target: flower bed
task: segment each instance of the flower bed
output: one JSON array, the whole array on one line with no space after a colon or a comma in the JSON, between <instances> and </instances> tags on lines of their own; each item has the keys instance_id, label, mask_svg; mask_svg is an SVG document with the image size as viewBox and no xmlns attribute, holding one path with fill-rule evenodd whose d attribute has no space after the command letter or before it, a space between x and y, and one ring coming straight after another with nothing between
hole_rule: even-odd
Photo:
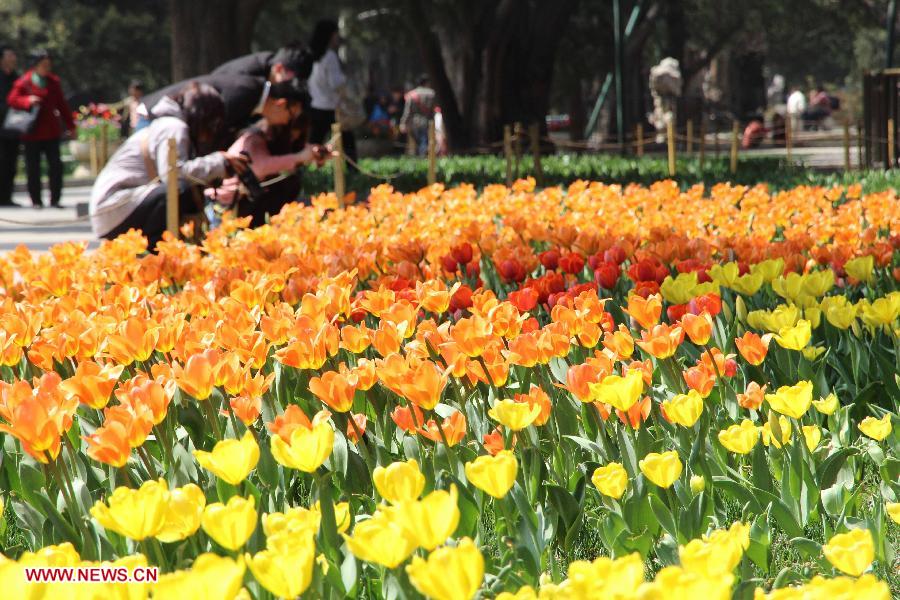
<instances>
[{"instance_id":1,"label":"flower bed","mask_svg":"<svg viewBox=\"0 0 900 600\"><path fill-rule=\"evenodd\" d=\"M900 296L900 206L893 191L863 196L859 187L798 188L771 195L764 187L696 186L682 193L673 181L623 187L584 182L535 192L533 179L511 187L434 186L406 196L386 186L373 189L368 205L337 210L334 195L318 196L311 207L288 206L266 226L252 231L231 219L196 246L169 238L149 255L139 234L127 234L87 255L80 244L61 244L39 258L20 248L0 260L4 309L0 321L0 430L5 436L0 490L6 502L2 588L67 598L69 583L25 584L26 567L159 566L159 582L79 584L96 594L129 592L132 597L404 597L599 598L752 598L823 597L888 598L897 591L895 552L900 514L897 418Z\"/></svg>"}]
</instances>

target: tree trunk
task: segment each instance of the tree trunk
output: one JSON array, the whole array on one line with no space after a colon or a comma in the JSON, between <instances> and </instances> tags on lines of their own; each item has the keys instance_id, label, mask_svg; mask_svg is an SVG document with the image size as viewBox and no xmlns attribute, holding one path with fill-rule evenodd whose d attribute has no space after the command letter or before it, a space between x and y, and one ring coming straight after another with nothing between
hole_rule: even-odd
<instances>
[{"instance_id":1,"label":"tree trunk","mask_svg":"<svg viewBox=\"0 0 900 600\"><path fill-rule=\"evenodd\" d=\"M254 25L265 0L168 0L171 23L171 61L173 82L209 72L222 63L249 52Z\"/></svg>"}]
</instances>

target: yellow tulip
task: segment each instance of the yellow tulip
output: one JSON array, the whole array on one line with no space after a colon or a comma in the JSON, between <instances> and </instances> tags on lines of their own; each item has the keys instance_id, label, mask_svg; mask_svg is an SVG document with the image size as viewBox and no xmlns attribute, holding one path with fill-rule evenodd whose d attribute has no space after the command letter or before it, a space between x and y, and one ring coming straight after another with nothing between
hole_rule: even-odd
<instances>
[{"instance_id":1,"label":"yellow tulip","mask_svg":"<svg viewBox=\"0 0 900 600\"><path fill-rule=\"evenodd\" d=\"M791 435L792 427L790 422L785 416L779 416L777 421L780 432L780 440L777 436L773 435L771 423L767 421L761 428L762 440L765 446L773 445L777 448L780 448L784 445L792 445Z\"/></svg>"},{"instance_id":2,"label":"yellow tulip","mask_svg":"<svg viewBox=\"0 0 900 600\"><path fill-rule=\"evenodd\" d=\"M350 526L352 519L348 502L339 502L333 506L336 525L338 532L345 532ZM310 509L319 514L321 519L321 510L319 501L316 501Z\"/></svg>"},{"instance_id":3,"label":"yellow tulip","mask_svg":"<svg viewBox=\"0 0 900 600\"><path fill-rule=\"evenodd\" d=\"M592 475L592 482L602 494L617 499L621 498L627 488L628 478L627 472L620 463L614 462L597 468Z\"/></svg>"},{"instance_id":4,"label":"yellow tulip","mask_svg":"<svg viewBox=\"0 0 900 600\"><path fill-rule=\"evenodd\" d=\"M495 498L503 498L512 487L516 480L518 465L515 455L510 450L502 450L494 456L486 455L477 457L474 461L466 463L464 468L467 480L478 488Z\"/></svg>"},{"instance_id":5,"label":"yellow tulip","mask_svg":"<svg viewBox=\"0 0 900 600\"><path fill-rule=\"evenodd\" d=\"M243 498L239 496L232 496L226 504L216 503L206 506L201 519L201 524L204 531L221 546L229 550L236 550L245 544L256 528L257 520L254 497Z\"/></svg>"},{"instance_id":6,"label":"yellow tulip","mask_svg":"<svg viewBox=\"0 0 900 600\"><path fill-rule=\"evenodd\" d=\"M301 426L295 428L290 437L290 444L285 443L281 436L276 435L271 438L271 446L272 454L276 461L285 466L309 473L314 472L331 454L334 442L334 431L329 423L323 421L308 428Z\"/></svg>"},{"instance_id":7,"label":"yellow tulip","mask_svg":"<svg viewBox=\"0 0 900 600\"><path fill-rule=\"evenodd\" d=\"M803 291L810 296L815 297L822 296L833 288L835 282L834 271L829 268L824 270L811 272L803 276Z\"/></svg>"},{"instance_id":8,"label":"yellow tulip","mask_svg":"<svg viewBox=\"0 0 900 600\"><path fill-rule=\"evenodd\" d=\"M691 490L694 495L701 493L705 490L705 477L698 475L693 475L689 481L689 485Z\"/></svg>"},{"instance_id":9,"label":"yellow tulip","mask_svg":"<svg viewBox=\"0 0 900 600\"><path fill-rule=\"evenodd\" d=\"M515 594L508 592L503 592L498 595L495 600L538 600L539 597L536 591L530 586L526 585L521 587Z\"/></svg>"},{"instance_id":10,"label":"yellow tulip","mask_svg":"<svg viewBox=\"0 0 900 600\"><path fill-rule=\"evenodd\" d=\"M858 257L848 261L844 265L844 269L846 273L855 279L862 282L868 282L873 279L874 269L874 256L869 255L861 257Z\"/></svg>"},{"instance_id":11,"label":"yellow tulip","mask_svg":"<svg viewBox=\"0 0 900 600\"><path fill-rule=\"evenodd\" d=\"M591 562L583 560L575 561L569 565L568 578L562 585L568 594L564 598L623 598L634 597L634 592L644 580L644 566L639 554L632 553L616 559L601 556ZM547 586L542 585L542 596Z\"/></svg>"},{"instance_id":12,"label":"yellow tulip","mask_svg":"<svg viewBox=\"0 0 900 600\"><path fill-rule=\"evenodd\" d=\"M860 310L860 315L864 323L872 327L876 327L893 323L900 315L900 292L893 292L887 296L877 299L871 303L865 303L861 300L857 305Z\"/></svg>"},{"instance_id":13,"label":"yellow tulip","mask_svg":"<svg viewBox=\"0 0 900 600\"><path fill-rule=\"evenodd\" d=\"M716 264L708 269L708 274L712 280L718 282L720 285L731 288L736 280L740 277L739 266L735 261L723 264Z\"/></svg>"},{"instance_id":14,"label":"yellow tulip","mask_svg":"<svg viewBox=\"0 0 900 600\"><path fill-rule=\"evenodd\" d=\"M395 462L386 467L376 467L372 473L372 477L376 490L384 499L393 504L418 498L421 494L425 485L425 477L421 472L416 461L411 459L405 462Z\"/></svg>"},{"instance_id":15,"label":"yellow tulip","mask_svg":"<svg viewBox=\"0 0 900 600\"><path fill-rule=\"evenodd\" d=\"M236 598L242 587L245 567L242 559L236 560L211 553L205 553L197 557L189 570L169 573L160 576L159 581L153 587L153 600L184 600L190 598L213 598L228 600Z\"/></svg>"},{"instance_id":16,"label":"yellow tulip","mask_svg":"<svg viewBox=\"0 0 900 600\"><path fill-rule=\"evenodd\" d=\"M691 390L686 394L678 394L671 399L662 403L662 407L665 411L666 416L672 422L685 427L692 427L698 420L703 410L703 397L695 390Z\"/></svg>"},{"instance_id":17,"label":"yellow tulip","mask_svg":"<svg viewBox=\"0 0 900 600\"><path fill-rule=\"evenodd\" d=\"M865 418L859 423L858 427L861 432L867 436L877 441L882 441L892 432L891 413L886 413L880 420L870 416Z\"/></svg>"},{"instance_id":18,"label":"yellow tulip","mask_svg":"<svg viewBox=\"0 0 900 600\"><path fill-rule=\"evenodd\" d=\"M400 523L418 546L430 551L442 544L453 534L459 524L460 514L458 506L458 491L455 485L451 485L450 491L440 490L433 491L421 500L410 500L383 510L393 520Z\"/></svg>"},{"instance_id":19,"label":"yellow tulip","mask_svg":"<svg viewBox=\"0 0 900 600\"><path fill-rule=\"evenodd\" d=\"M408 533L402 524L390 518L384 512L376 512L372 518L357 523L351 536L342 534L350 550L358 559L378 564L391 569L395 568L409 557L416 548L416 542Z\"/></svg>"},{"instance_id":20,"label":"yellow tulip","mask_svg":"<svg viewBox=\"0 0 900 600\"><path fill-rule=\"evenodd\" d=\"M801 318L801 311L798 306L782 304L771 311L759 310L750 312L747 316L747 321L750 326L756 329L761 329L774 333L778 332L782 328L795 325Z\"/></svg>"},{"instance_id":21,"label":"yellow tulip","mask_svg":"<svg viewBox=\"0 0 900 600\"><path fill-rule=\"evenodd\" d=\"M812 404L819 413L826 415L830 415L834 413L839 406L838 399L834 393L830 393L827 397L812 401Z\"/></svg>"},{"instance_id":22,"label":"yellow tulip","mask_svg":"<svg viewBox=\"0 0 900 600\"><path fill-rule=\"evenodd\" d=\"M302 507L291 507L282 512L276 512L264 514L261 519L263 530L267 538L282 535L302 536L303 532L317 533L320 527L321 513L314 510Z\"/></svg>"},{"instance_id":23,"label":"yellow tulip","mask_svg":"<svg viewBox=\"0 0 900 600\"><path fill-rule=\"evenodd\" d=\"M532 424L540 414L542 408L537 403L533 404L525 402L519 402L509 399L499 400L487 413L493 419L512 431L519 431Z\"/></svg>"},{"instance_id":24,"label":"yellow tulip","mask_svg":"<svg viewBox=\"0 0 900 600\"><path fill-rule=\"evenodd\" d=\"M680 273L675 279L668 275L660 286L660 292L664 299L669 302L675 304L683 304L688 302L695 297L694 289L698 286L698 278L696 272L692 271L687 273Z\"/></svg>"},{"instance_id":25,"label":"yellow tulip","mask_svg":"<svg viewBox=\"0 0 900 600\"><path fill-rule=\"evenodd\" d=\"M813 384L808 381L801 381L792 386L782 386L773 394L766 394L765 397L772 409L779 413L799 420L807 411L811 405L812 399Z\"/></svg>"},{"instance_id":26,"label":"yellow tulip","mask_svg":"<svg viewBox=\"0 0 900 600\"><path fill-rule=\"evenodd\" d=\"M900 502L894 502L892 503L886 503L886 509L889 516L894 523L900 524Z\"/></svg>"},{"instance_id":27,"label":"yellow tulip","mask_svg":"<svg viewBox=\"0 0 900 600\"><path fill-rule=\"evenodd\" d=\"M815 300L811 301L812 306L808 306L804 308L803 313L804 319L810 321L811 329L815 329L820 326L822 317L822 312L820 308L815 305Z\"/></svg>"},{"instance_id":28,"label":"yellow tulip","mask_svg":"<svg viewBox=\"0 0 900 600\"><path fill-rule=\"evenodd\" d=\"M802 432L808 449L811 452L817 447L821 439L822 435L821 429L815 425L802 426Z\"/></svg>"},{"instance_id":29,"label":"yellow tulip","mask_svg":"<svg viewBox=\"0 0 900 600\"><path fill-rule=\"evenodd\" d=\"M787 276L781 276L773 280L771 284L773 291L781 297L791 301L794 301L804 294L804 287L805 277L791 271Z\"/></svg>"},{"instance_id":30,"label":"yellow tulip","mask_svg":"<svg viewBox=\"0 0 900 600\"><path fill-rule=\"evenodd\" d=\"M637 597L648 600L694 600L698 598L712 600L727 600L731 598L734 576L730 573L723 573L714 577L708 576L690 571L680 566L668 566L660 570L653 581L642 584L639 589Z\"/></svg>"},{"instance_id":31,"label":"yellow tulip","mask_svg":"<svg viewBox=\"0 0 900 600\"><path fill-rule=\"evenodd\" d=\"M804 357L806 359L811 362L817 359L821 355L825 352L825 348L818 346L808 346L801 349L801 353Z\"/></svg>"},{"instance_id":32,"label":"yellow tulip","mask_svg":"<svg viewBox=\"0 0 900 600\"><path fill-rule=\"evenodd\" d=\"M256 466L260 455L259 447L252 434L248 429L240 440L232 439L226 439L219 442L215 445L212 452L194 450L194 456L200 465L231 485L237 485L243 481Z\"/></svg>"},{"instance_id":33,"label":"yellow tulip","mask_svg":"<svg viewBox=\"0 0 900 600\"><path fill-rule=\"evenodd\" d=\"M759 428L749 420L745 418L740 425L735 424L718 433L718 439L722 446L733 453L742 454L746 454L750 452L757 443L760 436L760 432Z\"/></svg>"},{"instance_id":34,"label":"yellow tulip","mask_svg":"<svg viewBox=\"0 0 900 600\"><path fill-rule=\"evenodd\" d=\"M155 537L164 542L173 542L185 539L191 536L199 529L201 518L206 502L203 492L197 485L190 483L180 488L170 490L170 499L165 514L165 522L162 528Z\"/></svg>"},{"instance_id":35,"label":"yellow tulip","mask_svg":"<svg viewBox=\"0 0 900 600\"><path fill-rule=\"evenodd\" d=\"M610 405L619 410L625 412L637 402L643 391L644 385L642 372L637 369L631 369L624 377L617 375L607 375L600 383L589 383L590 394L591 402L602 402Z\"/></svg>"},{"instance_id":36,"label":"yellow tulip","mask_svg":"<svg viewBox=\"0 0 900 600\"><path fill-rule=\"evenodd\" d=\"M858 577L870 566L874 559L874 544L871 533L866 529L854 529L847 533L834 535L822 548L824 556L837 569L849 575Z\"/></svg>"},{"instance_id":37,"label":"yellow tulip","mask_svg":"<svg viewBox=\"0 0 900 600\"><path fill-rule=\"evenodd\" d=\"M785 348L798 351L804 348L809 342L811 338L811 323L807 320L800 320L796 325L781 328L774 337L777 343Z\"/></svg>"},{"instance_id":38,"label":"yellow tulip","mask_svg":"<svg viewBox=\"0 0 900 600\"><path fill-rule=\"evenodd\" d=\"M750 272L755 274L757 273L761 274L764 280L768 283L781 276L784 270L784 259L779 257L775 259L770 259L751 265Z\"/></svg>"},{"instance_id":39,"label":"yellow tulip","mask_svg":"<svg viewBox=\"0 0 900 600\"><path fill-rule=\"evenodd\" d=\"M101 526L136 541L157 535L164 527L166 520L166 512L170 496L165 480L161 479L157 481L151 480L143 483L138 490L122 487L116 488L106 503L98 500L89 512Z\"/></svg>"},{"instance_id":40,"label":"yellow tulip","mask_svg":"<svg viewBox=\"0 0 900 600\"><path fill-rule=\"evenodd\" d=\"M857 307L849 302L845 296L839 295L824 297L820 303L820 308L826 319L832 326L844 330L848 329L857 317Z\"/></svg>"},{"instance_id":41,"label":"yellow tulip","mask_svg":"<svg viewBox=\"0 0 900 600\"><path fill-rule=\"evenodd\" d=\"M730 287L739 293L751 296L760 290L764 282L763 274L759 273L748 273L738 278L728 287Z\"/></svg>"},{"instance_id":42,"label":"yellow tulip","mask_svg":"<svg viewBox=\"0 0 900 600\"><path fill-rule=\"evenodd\" d=\"M276 551L269 549L259 552L252 556L248 552L245 556L246 562L257 581L267 590L277 597L286 598L296 598L308 588L312 580L314 560L316 555L316 547L313 535L301 536L302 542L291 546L290 552Z\"/></svg>"},{"instance_id":43,"label":"yellow tulip","mask_svg":"<svg viewBox=\"0 0 900 600\"><path fill-rule=\"evenodd\" d=\"M639 463L639 467L641 471L651 482L660 487L667 488L671 486L680 476L683 469L683 465L679 457L677 452L673 450L661 453L650 453L643 458Z\"/></svg>"},{"instance_id":44,"label":"yellow tulip","mask_svg":"<svg viewBox=\"0 0 900 600\"><path fill-rule=\"evenodd\" d=\"M471 600L481 586L484 575L484 561L481 553L470 538L462 538L455 547L446 546L432 552L426 560L416 556L406 570L412 584L422 594L435 600Z\"/></svg>"}]
</instances>

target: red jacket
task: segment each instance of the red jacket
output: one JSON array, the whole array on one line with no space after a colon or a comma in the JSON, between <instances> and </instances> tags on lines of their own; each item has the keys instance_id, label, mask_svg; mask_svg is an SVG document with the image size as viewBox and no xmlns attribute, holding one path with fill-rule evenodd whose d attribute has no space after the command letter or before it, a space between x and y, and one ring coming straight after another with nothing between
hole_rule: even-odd
<instances>
[{"instance_id":1,"label":"red jacket","mask_svg":"<svg viewBox=\"0 0 900 600\"><path fill-rule=\"evenodd\" d=\"M61 138L63 133L62 122L68 131L75 128L72 112L63 94L59 78L52 73L46 77L47 84L45 88L38 87L32 81L33 70L28 70L15 82L7 98L7 102L10 107L22 110L28 110L32 107L28 96L36 96L41 98L41 106L35 126L29 134L22 136L22 141L39 141L57 139Z\"/></svg>"}]
</instances>

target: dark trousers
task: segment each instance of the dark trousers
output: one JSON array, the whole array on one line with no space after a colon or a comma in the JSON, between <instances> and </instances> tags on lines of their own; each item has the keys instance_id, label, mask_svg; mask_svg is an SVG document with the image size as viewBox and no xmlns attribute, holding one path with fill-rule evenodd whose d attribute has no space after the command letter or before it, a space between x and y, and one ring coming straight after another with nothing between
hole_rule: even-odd
<instances>
[{"instance_id":1,"label":"dark trousers","mask_svg":"<svg viewBox=\"0 0 900 600\"><path fill-rule=\"evenodd\" d=\"M152 251L158 242L162 239L162 235L166 229L166 209L167 187L166 183L161 183L151 191L126 219L102 237L112 239L132 229L140 230L148 240L148 250ZM192 186L186 182L179 181L179 209L181 217L199 212L195 201Z\"/></svg>"},{"instance_id":2,"label":"dark trousers","mask_svg":"<svg viewBox=\"0 0 900 600\"><path fill-rule=\"evenodd\" d=\"M323 110L312 108L310 110L310 125L309 142L313 144L321 144L331 140L331 125L336 121L335 110ZM357 157L355 142L355 137L352 131L342 131L342 142L344 153L356 163ZM348 165L348 170L355 170L354 165Z\"/></svg>"},{"instance_id":3,"label":"dark trousers","mask_svg":"<svg viewBox=\"0 0 900 600\"><path fill-rule=\"evenodd\" d=\"M0 137L0 206L8 205L12 205L12 196L18 160L20 141L16 138L10 138Z\"/></svg>"},{"instance_id":4,"label":"dark trousers","mask_svg":"<svg viewBox=\"0 0 900 600\"><path fill-rule=\"evenodd\" d=\"M266 223L266 217L278 214L284 205L298 199L301 187L301 178L298 174L294 174L264 188L264 193L256 201L251 201L245 197L241 198L238 207L238 217L252 216L251 227L258 227Z\"/></svg>"},{"instance_id":5,"label":"dark trousers","mask_svg":"<svg viewBox=\"0 0 900 600\"><path fill-rule=\"evenodd\" d=\"M34 206L41 206L41 154L46 158L48 165L48 171L51 205L56 206L60 203L63 181L63 168L60 156L60 139L28 141L23 142L25 156L28 192Z\"/></svg>"}]
</instances>

